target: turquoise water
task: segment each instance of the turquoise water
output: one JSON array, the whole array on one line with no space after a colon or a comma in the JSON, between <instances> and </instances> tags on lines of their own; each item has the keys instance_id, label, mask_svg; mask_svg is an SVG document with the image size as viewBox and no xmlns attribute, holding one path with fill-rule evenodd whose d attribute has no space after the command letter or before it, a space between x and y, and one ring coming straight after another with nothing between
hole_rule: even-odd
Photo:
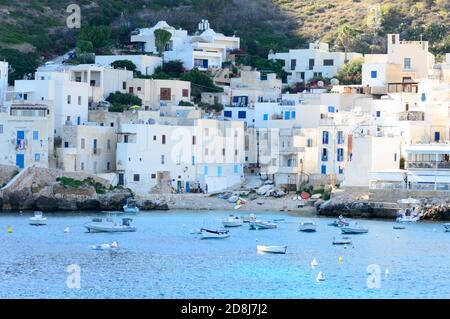
<instances>
[{"instance_id":1,"label":"turquoise water","mask_svg":"<svg viewBox=\"0 0 450 319\"><path fill-rule=\"evenodd\" d=\"M83 225L93 215L83 214L72 215L48 214L48 225L40 227L27 225L30 215L8 214L0 215L0 297L5 298L450 298L450 233L444 233L441 223L422 222L414 225L407 225L405 230L392 230L393 222L385 221L361 220L357 222L369 228L369 234L352 236L355 247L331 246L332 238L340 233L338 228L327 226L331 218L313 218L319 225L317 233L303 233L296 231L300 217L281 212L257 214L264 219L284 219L275 230L249 230L248 225L230 230L230 238L223 240L201 240L195 235L190 234L190 230L204 226L209 227L220 227L220 220L228 215L226 211L206 212L171 211L167 212L143 212L133 218L138 229L136 233L104 234L86 234ZM81 268L81 289L69 289L66 283L67 277L66 266L77 263ZM380 287L373 289L367 287L367 266L375 263L381 268ZM257 254L256 244L289 246L286 255ZM120 248L115 252L91 250L90 245L109 243L116 240ZM317 284L315 279L319 270L324 273L326 280ZM309 265L314 257L320 264L314 269ZM7 226L12 226L13 233L7 234ZM71 227L70 233L63 233L67 226Z\"/></svg>"}]
</instances>

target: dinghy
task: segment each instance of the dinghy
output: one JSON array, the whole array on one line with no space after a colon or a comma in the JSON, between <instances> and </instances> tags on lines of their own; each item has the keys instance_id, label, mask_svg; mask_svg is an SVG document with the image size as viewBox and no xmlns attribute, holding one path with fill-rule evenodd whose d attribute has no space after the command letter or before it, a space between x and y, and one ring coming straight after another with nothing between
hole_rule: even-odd
<instances>
[{"instance_id":1,"label":"dinghy","mask_svg":"<svg viewBox=\"0 0 450 319\"><path fill-rule=\"evenodd\" d=\"M287 249L287 246L271 246L257 245L257 251L261 253L268 253L281 254L285 254Z\"/></svg>"},{"instance_id":2,"label":"dinghy","mask_svg":"<svg viewBox=\"0 0 450 319\"><path fill-rule=\"evenodd\" d=\"M243 223L240 217L232 215L231 214L228 218L228 219L222 221L223 226L226 227L235 227L242 226Z\"/></svg>"},{"instance_id":3,"label":"dinghy","mask_svg":"<svg viewBox=\"0 0 450 319\"><path fill-rule=\"evenodd\" d=\"M228 238L230 235L228 230L221 229L217 230L211 230L203 228L199 231L201 231L201 239L221 239Z\"/></svg>"},{"instance_id":4,"label":"dinghy","mask_svg":"<svg viewBox=\"0 0 450 319\"><path fill-rule=\"evenodd\" d=\"M246 223L250 223L251 221L255 221L256 219L256 215L254 214L250 214L247 216L242 217L243 222Z\"/></svg>"},{"instance_id":5,"label":"dinghy","mask_svg":"<svg viewBox=\"0 0 450 319\"><path fill-rule=\"evenodd\" d=\"M342 227L341 230L342 234L363 234L368 233L368 229L361 226L355 226L351 227Z\"/></svg>"},{"instance_id":6,"label":"dinghy","mask_svg":"<svg viewBox=\"0 0 450 319\"><path fill-rule=\"evenodd\" d=\"M135 214L139 213L139 209L136 204L136 201L132 198L128 198L125 205L123 207L124 212L130 214Z\"/></svg>"},{"instance_id":7,"label":"dinghy","mask_svg":"<svg viewBox=\"0 0 450 319\"><path fill-rule=\"evenodd\" d=\"M35 211L33 217L29 218L29 223L30 225L39 226L46 225L47 223L47 218L45 217L43 217L43 213L40 211Z\"/></svg>"},{"instance_id":8,"label":"dinghy","mask_svg":"<svg viewBox=\"0 0 450 319\"><path fill-rule=\"evenodd\" d=\"M352 243L352 241L347 237L342 237L338 239L337 239L334 237L333 236L333 240L332 244L335 245L351 245Z\"/></svg>"},{"instance_id":9,"label":"dinghy","mask_svg":"<svg viewBox=\"0 0 450 319\"><path fill-rule=\"evenodd\" d=\"M316 232L317 228L318 225L315 223L311 221L302 221L299 226L298 230L304 232Z\"/></svg>"},{"instance_id":10,"label":"dinghy","mask_svg":"<svg viewBox=\"0 0 450 319\"><path fill-rule=\"evenodd\" d=\"M269 221L266 222L266 221L257 220L255 221L250 222L250 229L253 230L272 229L273 229L277 228L277 224Z\"/></svg>"}]
</instances>

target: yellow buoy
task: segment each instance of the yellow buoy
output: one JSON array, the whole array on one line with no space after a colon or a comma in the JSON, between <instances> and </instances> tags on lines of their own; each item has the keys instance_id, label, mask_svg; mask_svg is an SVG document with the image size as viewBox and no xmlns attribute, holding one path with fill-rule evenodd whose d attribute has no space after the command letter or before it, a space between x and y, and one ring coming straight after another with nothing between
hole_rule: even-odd
<instances>
[{"instance_id":1,"label":"yellow buoy","mask_svg":"<svg viewBox=\"0 0 450 319\"><path fill-rule=\"evenodd\" d=\"M12 233L13 231L12 227L10 226L8 226L7 231L8 233Z\"/></svg>"},{"instance_id":2,"label":"yellow buoy","mask_svg":"<svg viewBox=\"0 0 450 319\"><path fill-rule=\"evenodd\" d=\"M339 263L342 263L343 262L343 258L341 255L338 259Z\"/></svg>"}]
</instances>

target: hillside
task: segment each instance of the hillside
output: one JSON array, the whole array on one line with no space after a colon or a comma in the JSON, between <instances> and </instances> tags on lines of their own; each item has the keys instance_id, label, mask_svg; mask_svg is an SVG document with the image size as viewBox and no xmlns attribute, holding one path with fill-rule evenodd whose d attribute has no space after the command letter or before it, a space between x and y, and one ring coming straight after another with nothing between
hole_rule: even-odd
<instances>
[{"instance_id":1,"label":"hillside","mask_svg":"<svg viewBox=\"0 0 450 319\"><path fill-rule=\"evenodd\" d=\"M270 49L279 50L304 47L308 41L319 39L328 42L337 49L341 49L335 40L338 27L346 23L350 24L361 31L351 49L363 52L383 52L385 34L392 32L401 33L402 38L430 40L433 52L439 55L450 51L450 0L398 0L394 3L386 0L222 0L83 0L32 0L24 2L17 0L0 0L0 58L7 59L13 65L14 71L11 75L11 80L21 78L23 74L33 72L37 65L47 58L67 51L75 46L80 30L67 28L66 19L69 14L65 12L68 4L75 3L80 4L82 28L88 26L108 26L107 43L95 48L97 52L109 52L112 48L125 46L129 37L129 32L138 27L150 26L160 20L165 20L172 25L194 31L199 20L203 18L209 19L213 28L226 34L235 34L242 38L242 46L247 56L246 63L258 65L258 59L266 57ZM369 7L379 3L378 9L369 14ZM367 24L368 17L374 18L375 22Z\"/></svg>"}]
</instances>

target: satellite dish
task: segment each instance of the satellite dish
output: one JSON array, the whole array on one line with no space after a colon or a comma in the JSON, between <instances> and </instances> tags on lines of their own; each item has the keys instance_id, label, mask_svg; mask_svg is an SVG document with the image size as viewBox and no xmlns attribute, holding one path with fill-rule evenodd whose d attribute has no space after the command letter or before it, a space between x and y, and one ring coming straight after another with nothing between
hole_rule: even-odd
<instances>
[{"instance_id":1,"label":"satellite dish","mask_svg":"<svg viewBox=\"0 0 450 319\"><path fill-rule=\"evenodd\" d=\"M319 87L323 87L324 86L324 82L322 81L318 81L317 84Z\"/></svg>"},{"instance_id":2,"label":"satellite dish","mask_svg":"<svg viewBox=\"0 0 450 319\"><path fill-rule=\"evenodd\" d=\"M335 78L334 78L332 79L331 79L330 83L333 85L339 85L339 80Z\"/></svg>"}]
</instances>

